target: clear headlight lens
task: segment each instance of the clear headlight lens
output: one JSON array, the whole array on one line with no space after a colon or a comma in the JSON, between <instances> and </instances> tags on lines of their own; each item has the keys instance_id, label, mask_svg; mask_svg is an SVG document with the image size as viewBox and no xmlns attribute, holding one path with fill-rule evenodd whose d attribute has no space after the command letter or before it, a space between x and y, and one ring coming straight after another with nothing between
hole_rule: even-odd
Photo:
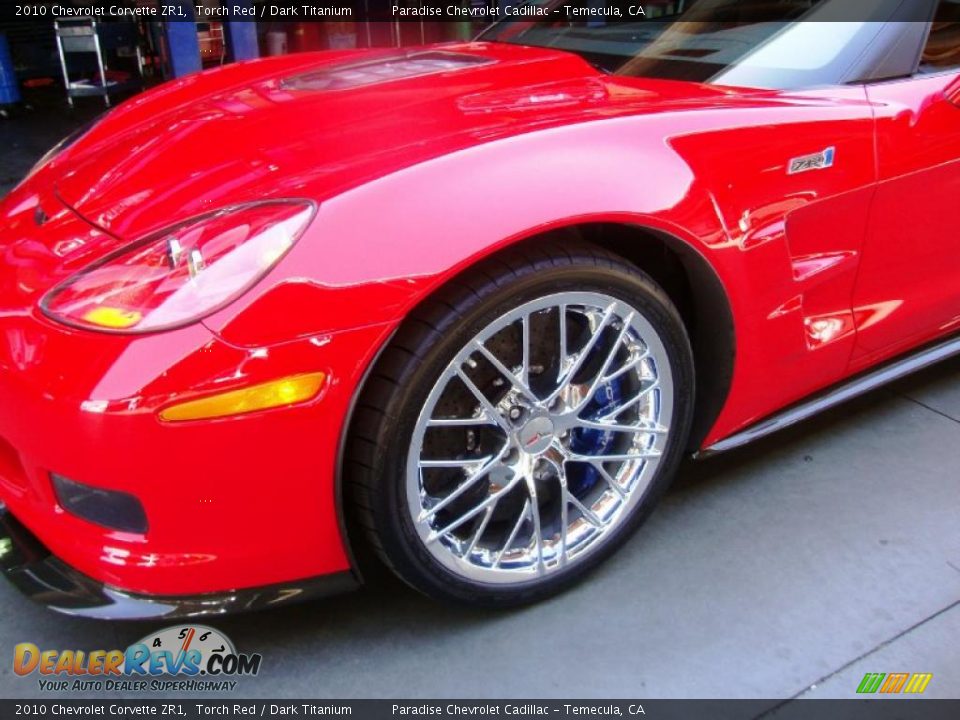
<instances>
[{"instance_id":1,"label":"clear headlight lens","mask_svg":"<svg viewBox=\"0 0 960 720\"><path fill-rule=\"evenodd\" d=\"M232 302L260 280L289 250L309 225L315 213L315 205L309 201L287 200L265 202L229 208L187 221L133 243L86 268L55 288L42 299L41 308L46 315L61 323L85 329L122 333L142 333L170 329L192 323Z\"/></svg>"}]
</instances>

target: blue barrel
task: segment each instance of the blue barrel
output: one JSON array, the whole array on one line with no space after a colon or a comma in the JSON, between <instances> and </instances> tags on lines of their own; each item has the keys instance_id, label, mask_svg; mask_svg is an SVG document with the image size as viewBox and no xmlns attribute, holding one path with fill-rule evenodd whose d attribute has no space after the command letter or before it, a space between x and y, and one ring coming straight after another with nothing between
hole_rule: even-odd
<instances>
[{"instance_id":1,"label":"blue barrel","mask_svg":"<svg viewBox=\"0 0 960 720\"><path fill-rule=\"evenodd\" d=\"M7 40L5 34L0 33L0 105L11 104L17 103L21 100L18 82L15 74L14 67Z\"/></svg>"}]
</instances>

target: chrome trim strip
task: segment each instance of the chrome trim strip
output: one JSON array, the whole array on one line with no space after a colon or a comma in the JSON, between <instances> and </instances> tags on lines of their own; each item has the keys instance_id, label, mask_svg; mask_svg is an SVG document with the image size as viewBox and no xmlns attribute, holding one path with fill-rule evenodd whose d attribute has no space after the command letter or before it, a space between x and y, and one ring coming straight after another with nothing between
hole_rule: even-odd
<instances>
[{"instance_id":1,"label":"chrome trim strip","mask_svg":"<svg viewBox=\"0 0 960 720\"><path fill-rule=\"evenodd\" d=\"M960 337L955 337L942 343L929 347L850 380L799 404L778 413L746 429L696 453L694 458L701 459L738 448L803 421L819 413L906 376L954 356L960 355Z\"/></svg>"}]
</instances>

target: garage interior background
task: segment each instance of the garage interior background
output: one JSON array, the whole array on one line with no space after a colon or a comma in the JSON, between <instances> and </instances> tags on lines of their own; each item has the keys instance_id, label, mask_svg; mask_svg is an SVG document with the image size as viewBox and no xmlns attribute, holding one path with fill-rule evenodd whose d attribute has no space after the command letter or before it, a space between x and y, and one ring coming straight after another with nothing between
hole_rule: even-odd
<instances>
[{"instance_id":1,"label":"garage interior background","mask_svg":"<svg viewBox=\"0 0 960 720\"><path fill-rule=\"evenodd\" d=\"M197 22L165 22L146 20L74 18L56 21L55 6L87 9L99 6L157 7L161 0L62 0L31 3L35 7L46 7L46 14L27 18L5 15L0 20L0 110L7 116L20 103L42 102L58 92L63 99L65 84L73 100L84 95L101 97L108 104L112 98L205 68L258 57L317 50L374 47L396 47L471 38L483 28L485 22L347 21L302 22L271 19L260 21L202 21L206 18L219 17L218 9L238 6L259 11L261 0L163 0L163 6L177 6ZM396 0L346 0L336 5L350 6L355 19L378 13L385 14ZM459 0L465 6L496 4L499 0ZM411 7L421 4L416 0L399 3ZM99 58L92 38L97 35Z\"/></svg>"}]
</instances>

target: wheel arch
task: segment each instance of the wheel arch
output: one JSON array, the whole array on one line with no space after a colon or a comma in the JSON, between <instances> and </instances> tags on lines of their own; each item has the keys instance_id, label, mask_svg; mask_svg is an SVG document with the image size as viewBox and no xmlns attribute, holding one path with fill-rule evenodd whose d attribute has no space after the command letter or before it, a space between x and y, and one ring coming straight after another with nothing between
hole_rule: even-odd
<instances>
[{"instance_id":1,"label":"wheel arch","mask_svg":"<svg viewBox=\"0 0 960 720\"><path fill-rule=\"evenodd\" d=\"M404 312L404 318L411 316L420 306L431 301L448 286L483 263L496 260L499 255L524 247L559 239L573 239L587 242L619 255L648 274L664 289L679 311L689 335L694 355L696 379L694 420L687 446L690 451L697 451L723 409L731 388L736 352L734 318L728 295L720 278L711 264L698 249L675 234L654 226L621 219L605 220L580 219L546 229L540 228L513 238L495 247L491 252L472 258L426 292ZM391 341L396 329L374 355L354 393L354 401L344 423L340 445L342 451L352 426L354 405L363 392L369 378L374 373L381 354ZM342 470L337 467L338 505Z\"/></svg>"},{"instance_id":2,"label":"wheel arch","mask_svg":"<svg viewBox=\"0 0 960 720\"><path fill-rule=\"evenodd\" d=\"M512 239L453 270L408 308L395 333L407 322L413 322L419 309L429 302L444 304L444 294L449 287L453 298L458 290L451 288L468 273L484 274L485 265L491 271L501 255L512 254L512 259L546 257L545 246L553 245L552 254L558 257L590 245L606 252L609 263L615 255L644 271L674 302L690 339L695 362L709 366L710 372L694 373L695 390L694 421L686 449L697 449L723 408L729 390L733 364L733 318L721 281L709 262L690 244L662 230L624 223L598 221L556 226ZM387 378L399 388L396 369L383 368L384 354L393 337L385 341L367 367L362 381L356 388L349 414L345 419L337 466L337 504L343 540L354 571L362 580L378 577L384 565L394 567L385 554L387 545L372 529L376 524L352 503L345 502L348 484L361 508L379 507L370 488L379 486L379 474L370 469L366 453L380 445L368 431L375 426L369 411L355 415L359 408L379 407L382 417L395 417L382 401L362 400L373 377ZM352 450L351 462L369 473L359 481L347 473L347 447L356 427L366 429L368 436L360 435L364 448ZM511 263L506 256L497 270L502 276ZM401 351L394 356L413 354L402 342ZM428 312L439 312L438 306Z\"/></svg>"},{"instance_id":3,"label":"wheel arch","mask_svg":"<svg viewBox=\"0 0 960 720\"><path fill-rule=\"evenodd\" d=\"M471 260L428 291L404 313L407 318L423 304L429 302L463 275L503 253L560 239L574 239L596 245L623 258L648 274L662 287L677 307L687 330L693 350L696 383L694 417L687 449L697 451L722 411L731 387L735 355L735 340L733 315L723 283L708 260L690 243L667 231L638 223L606 220L602 221L582 221L530 232L498 246L491 252ZM358 557L365 545L358 538L359 531L348 516L343 490L344 476L344 456L353 423L357 403L370 377L374 375L382 353L392 340L396 330L385 341L369 363L357 388L341 432L335 480L336 503L343 542L355 573L363 580L363 569L373 567L369 560Z\"/></svg>"}]
</instances>

